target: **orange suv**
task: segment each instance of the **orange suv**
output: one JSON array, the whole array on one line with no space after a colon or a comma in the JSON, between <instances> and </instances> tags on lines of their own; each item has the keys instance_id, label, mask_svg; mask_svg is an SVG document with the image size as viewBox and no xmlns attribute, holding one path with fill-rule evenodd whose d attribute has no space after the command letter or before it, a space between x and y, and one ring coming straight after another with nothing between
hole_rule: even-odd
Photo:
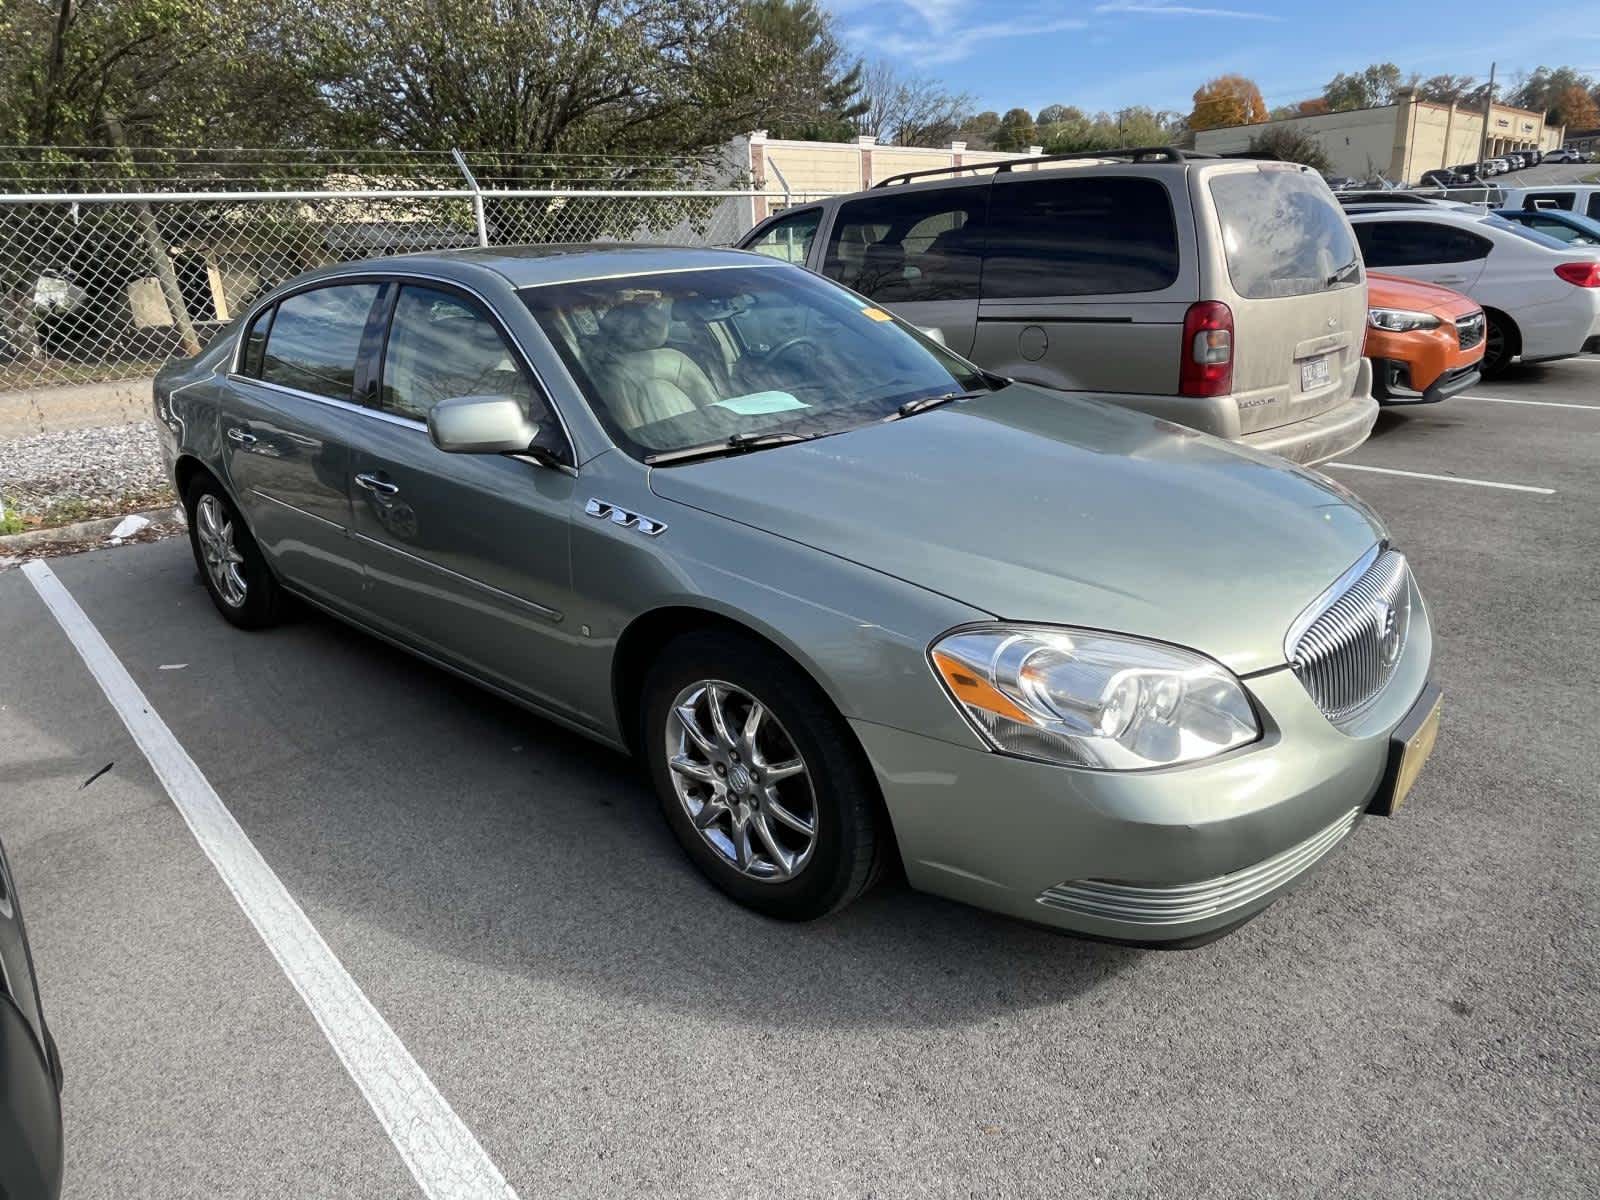
<instances>
[{"instance_id":1,"label":"orange suv","mask_svg":"<svg viewBox=\"0 0 1600 1200\"><path fill-rule=\"evenodd\" d=\"M1479 365L1485 353L1485 319L1482 309L1471 299L1443 287L1376 272L1368 272L1368 316L1364 352L1373 366L1373 393L1381 403L1428 403L1441 401L1476 384L1480 380Z\"/></svg>"}]
</instances>

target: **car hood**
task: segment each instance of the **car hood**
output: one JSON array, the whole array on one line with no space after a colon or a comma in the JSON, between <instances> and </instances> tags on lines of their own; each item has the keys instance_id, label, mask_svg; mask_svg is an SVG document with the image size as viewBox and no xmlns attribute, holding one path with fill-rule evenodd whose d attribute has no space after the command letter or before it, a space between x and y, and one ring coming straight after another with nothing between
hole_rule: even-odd
<instances>
[{"instance_id":1,"label":"car hood","mask_svg":"<svg viewBox=\"0 0 1600 1200\"><path fill-rule=\"evenodd\" d=\"M1444 287L1403 277L1368 271L1369 307L1403 308L1431 313L1436 316L1453 318L1470 314L1479 310L1477 302L1460 293Z\"/></svg>"},{"instance_id":2,"label":"car hood","mask_svg":"<svg viewBox=\"0 0 1600 1200\"><path fill-rule=\"evenodd\" d=\"M1243 674L1283 664L1285 632L1294 619L1382 535L1382 524L1350 492L1301 467L1132 411L1017 383L992 395L801 444L652 470L650 487L660 497L749 525L909 581L1001 618L1083 626L1150 637L1198 649Z\"/></svg>"}]
</instances>

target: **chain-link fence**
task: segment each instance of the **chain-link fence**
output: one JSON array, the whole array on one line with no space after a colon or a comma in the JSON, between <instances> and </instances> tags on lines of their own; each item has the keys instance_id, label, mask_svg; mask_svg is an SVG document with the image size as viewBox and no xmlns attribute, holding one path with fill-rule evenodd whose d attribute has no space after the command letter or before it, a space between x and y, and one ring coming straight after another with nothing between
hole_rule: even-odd
<instances>
[{"instance_id":1,"label":"chain-link fence","mask_svg":"<svg viewBox=\"0 0 1600 1200\"><path fill-rule=\"evenodd\" d=\"M0 393L49 385L149 377L173 355L191 354L268 288L314 267L390 254L481 245L608 241L730 245L768 212L799 201L797 197L740 190L604 189L597 178L571 189L481 188L464 161L457 160L467 188L358 188L333 190L0 194Z\"/></svg>"}]
</instances>

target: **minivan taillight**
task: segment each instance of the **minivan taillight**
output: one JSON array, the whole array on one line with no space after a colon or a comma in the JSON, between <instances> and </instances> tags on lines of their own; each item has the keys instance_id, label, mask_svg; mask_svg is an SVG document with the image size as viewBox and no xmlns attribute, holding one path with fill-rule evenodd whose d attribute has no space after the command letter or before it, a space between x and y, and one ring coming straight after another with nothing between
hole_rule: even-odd
<instances>
[{"instance_id":1,"label":"minivan taillight","mask_svg":"<svg viewBox=\"0 0 1600 1200\"><path fill-rule=\"evenodd\" d=\"M1600 288L1600 261L1591 261L1587 262L1567 262L1555 266L1555 273L1566 281L1580 287L1591 288Z\"/></svg>"},{"instance_id":2,"label":"minivan taillight","mask_svg":"<svg viewBox=\"0 0 1600 1200\"><path fill-rule=\"evenodd\" d=\"M1234 322L1230 308L1220 301L1200 301L1189 306L1184 319L1179 394L1188 397L1207 397L1225 395L1232 391Z\"/></svg>"}]
</instances>

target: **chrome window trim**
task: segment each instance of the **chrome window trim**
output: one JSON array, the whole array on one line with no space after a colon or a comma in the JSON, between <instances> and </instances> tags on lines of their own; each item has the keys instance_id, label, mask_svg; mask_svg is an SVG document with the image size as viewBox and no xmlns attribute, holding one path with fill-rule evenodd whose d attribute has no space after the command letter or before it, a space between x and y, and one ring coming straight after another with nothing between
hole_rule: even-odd
<instances>
[{"instance_id":1,"label":"chrome window trim","mask_svg":"<svg viewBox=\"0 0 1600 1200\"><path fill-rule=\"evenodd\" d=\"M385 422L419 430L426 433L426 423L352 402L308 392L291 387L240 374L229 373L226 378L231 382L248 384L298 398L313 401L338 409L372 417Z\"/></svg>"},{"instance_id":2,"label":"chrome window trim","mask_svg":"<svg viewBox=\"0 0 1600 1200\"><path fill-rule=\"evenodd\" d=\"M413 270L374 270L369 268L324 276L271 294L248 312L238 326L241 334L236 338L226 375L230 381L245 381L277 389L288 394L316 400L368 414L408 427L419 428L426 432L426 422L400 417L378 408L305 392L245 375L240 370L245 340L243 333L263 310L293 296L322 287L365 282L419 282L441 284L465 293L481 304L528 374L556 419L575 469L578 460L576 444L553 392L531 361L525 349L506 324L491 300L471 285L446 276ZM522 289L512 284L513 295Z\"/></svg>"},{"instance_id":3,"label":"chrome window trim","mask_svg":"<svg viewBox=\"0 0 1600 1200\"><path fill-rule=\"evenodd\" d=\"M806 269L797 264L788 263L771 257L740 249L739 253L748 255L753 261L732 263L720 262L681 267L620 270L601 274L581 276L531 283L512 285L514 291L518 292L623 278L646 277L694 272L769 268L774 267Z\"/></svg>"}]
</instances>

